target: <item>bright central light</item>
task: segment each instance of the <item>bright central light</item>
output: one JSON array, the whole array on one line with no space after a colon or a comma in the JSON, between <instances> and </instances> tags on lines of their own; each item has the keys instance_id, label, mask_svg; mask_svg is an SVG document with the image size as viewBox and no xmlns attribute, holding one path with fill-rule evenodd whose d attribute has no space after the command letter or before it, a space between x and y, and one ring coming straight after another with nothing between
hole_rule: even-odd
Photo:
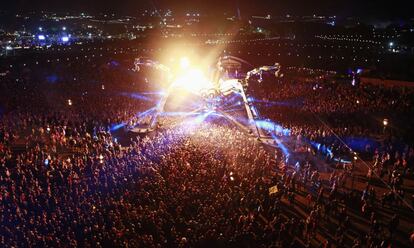
<instances>
[{"instance_id":1,"label":"bright central light","mask_svg":"<svg viewBox=\"0 0 414 248\"><path fill-rule=\"evenodd\" d=\"M174 82L174 85L180 87L184 88L194 93L200 93L201 90L211 88L212 86L211 82L209 81L201 70L197 69L190 69L186 71L183 74L178 76Z\"/></svg>"},{"instance_id":2,"label":"bright central light","mask_svg":"<svg viewBox=\"0 0 414 248\"><path fill-rule=\"evenodd\" d=\"M190 66L190 62L188 58L184 57L180 59L180 65L181 69L186 69Z\"/></svg>"}]
</instances>

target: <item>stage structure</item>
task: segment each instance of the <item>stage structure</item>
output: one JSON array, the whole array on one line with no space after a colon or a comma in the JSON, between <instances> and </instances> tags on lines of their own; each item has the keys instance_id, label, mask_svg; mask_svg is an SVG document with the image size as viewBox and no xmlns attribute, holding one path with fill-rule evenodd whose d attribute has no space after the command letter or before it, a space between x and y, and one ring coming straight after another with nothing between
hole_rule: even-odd
<instances>
[{"instance_id":1,"label":"stage structure","mask_svg":"<svg viewBox=\"0 0 414 248\"><path fill-rule=\"evenodd\" d=\"M242 63L252 67L248 62L233 56L224 56L219 58L211 73L210 78L203 77L202 73L198 70L190 69L188 60L184 57L180 62L181 68L187 72L182 76L174 75L173 70L166 66L160 63L147 58L139 58L135 59L134 68L134 72L139 72L143 66L153 68L165 74L165 78L169 81L167 90L155 107L155 111L151 114L149 123L133 127L130 131L138 133L144 133L154 131L158 126L158 119L163 114L166 103L171 94L177 89L183 87L189 89L193 93L198 95L204 100L205 106L193 110L194 113L201 113L207 111L216 111L225 118L233 123L241 129L257 137L263 142L273 142L273 138L267 135L255 122L260 119L259 114L252 101L250 101L246 94L250 82L255 81L262 82L264 73L272 72L276 78L282 77L280 64L276 63L272 66L262 66L251 70L246 73L241 73ZM239 121L231 115L216 108L210 104L213 100L232 94L237 94L242 98L242 102L248 118L248 124Z\"/></svg>"}]
</instances>

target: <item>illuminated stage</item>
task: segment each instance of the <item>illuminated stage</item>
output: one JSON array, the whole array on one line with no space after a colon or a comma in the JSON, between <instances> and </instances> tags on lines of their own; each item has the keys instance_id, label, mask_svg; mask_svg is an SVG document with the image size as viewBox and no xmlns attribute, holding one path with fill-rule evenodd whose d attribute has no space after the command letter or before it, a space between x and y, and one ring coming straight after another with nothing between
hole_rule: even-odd
<instances>
[{"instance_id":1,"label":"illuminated stage","mask_svg":"<svg viewBox=\"0 0 414 248\"><path fill-rule=\"evenodd\" d=\"M262 82L264 73L271 73L277 78L284 76L280 72L281 66L277 63L272 66L263 66L242 72L242 64L248 64L247 62L239 58L231 56L222 56L210 67L206 66L194 65L188 57L182 57L178 62L176 68L172 68L151 59L141 58L136 59L134 65L134 71L138 73L142 70L142 67L149 67L163 75L165 89L160 99L154 108L139 121L128 127L129 131L135 133L147 133L156 130L160 125L159 119L169 111L166 111L167 101L175 102L176 105L182 105L187 108L183 116L199 115L206 119L209 115L217 115L236 125L239 129L256 137L265 143L272 145L276 145L273 137L264 131L260 125L260 116L258 111L248 96L248 84L254 82ZM243 111L246 118L239 118L228 109L232 107L237 107ZM235 103L233 99L239 99Z\"/></svg>"}]
</instances>

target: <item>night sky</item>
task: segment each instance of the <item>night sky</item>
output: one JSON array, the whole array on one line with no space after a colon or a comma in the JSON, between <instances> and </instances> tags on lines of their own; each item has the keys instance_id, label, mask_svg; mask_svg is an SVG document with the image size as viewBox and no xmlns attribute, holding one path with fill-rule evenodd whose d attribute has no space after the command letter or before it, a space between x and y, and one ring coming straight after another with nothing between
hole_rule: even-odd
<instances>
[{"instance_id":1,"label":"night sky","mask_svg":"<svg viewBox=\"0 0 414 248\"><path fill-rule=\"evenodd\" d=\"M253 1L233 0L126 0L41 0L12 0L2 4L3 9L14 12L21 10L29 11L34 10L65 11L113 12L125 14L133 14L142 9L150 9L154 7L165 9L169 8L175 11L184 12L194 10L198 10L203 13L213 14L227 12L231 14L234 12L239 1L242 14L262 14L266 13L276 15L283 15L287 14L300 15L317 14L347 16L357 16L369 18L405 18L414 16L409 5L409 0L347 0L257 0Z\"/></svg>"}]
</instances>

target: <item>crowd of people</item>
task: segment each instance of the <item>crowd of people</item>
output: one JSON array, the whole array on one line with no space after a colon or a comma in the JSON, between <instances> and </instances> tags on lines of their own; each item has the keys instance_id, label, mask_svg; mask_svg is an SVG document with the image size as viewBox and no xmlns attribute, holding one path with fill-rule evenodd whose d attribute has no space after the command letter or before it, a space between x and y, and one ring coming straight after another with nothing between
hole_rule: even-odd
<instances>
[{"instance_id":1,"label":"crowd of people","mask_svg":"<svg viewBox=\"0 0 414 248\"><path fill-rule=\"evenodd\" d=\"M412 180L414 169L414 153L412 140L402 137L398 133L376 128L361 121L346 121L350 114L378 112L384 113L398 110L398 115L412 110L412 92L373 86L352 87L325 82L317 86L304 82L279 82L277 86L261 92L254 91L262 116L276 121L290 131L287 137L281 137L289 152L263 146L252 136L221 122L197 122L190 117L180 121L180 125L164 125L151 135L132 138L126 145L120 143L113 131L114 126L122 126L156 104L150 97L135 97L124 92L147 90L147 80L123 68L122 64L104 61L73 63L58 63L50 68L42 67L26 73L24 77L17 71L6 76L1 82L0 104L3 110L0 123L0 243L2 247L308 247L409 247L411 240L414 197L407 183ZM378 140L359 149L344 141L348 137L360 137ZM340 160L351 153L351 161ZM295 104L280 104L289 100ZM319 122L320 118L326 121L324 126ZM361 163L361 157L369 161Z\"/></svg>"}]
</instances>

